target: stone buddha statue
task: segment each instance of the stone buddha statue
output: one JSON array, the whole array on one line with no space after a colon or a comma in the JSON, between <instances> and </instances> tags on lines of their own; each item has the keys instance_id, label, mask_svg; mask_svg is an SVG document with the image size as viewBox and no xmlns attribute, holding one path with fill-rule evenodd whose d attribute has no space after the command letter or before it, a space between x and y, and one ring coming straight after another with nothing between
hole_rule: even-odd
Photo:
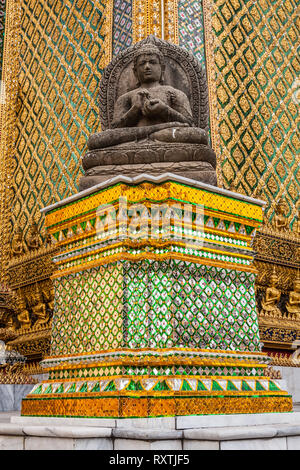
<instances>
[{"instance_id":1,"label":"stone buddha statue","mask_svg":"<svg viewBox=\"0 0 300 470\"><path fill-rule=\"evenodd\" d=\"M80 182L80 191L111 177L119 175L134 176L144 173L155 175L170 172L216 185L216 155L208 144L207 125L208 120L207 89L205 75L198 61L184 49L149 35L147 39L130 47L113 59L105 71L100 86L100 117L103 131L91 135L88 140L89 151L83 158L82 162L85 173Z\"/></svg>"},{"instance_id":2,"label":"stone buddha statue","mask_svg":"<svg viewBox=\"0 0 300 470\"><path fill-rule=\"evenodd\" d=\"M281 317L282 315L280 310L277 305L279 301L281 296L281 292L276 288L278 281L278 277L275 272L274 269L270 277L270 281L269 285L266 290L265 297L262 299L261 304L262 308L260 312L260 315L275 317Z\"/></svg>"},{"instance_id":3,"label":"stone buddha statue","mask_svg":"<svg viewBox=\"0 0 300 470\"><path fill-rule=\"evenodd\" d=\"M164 85L163 73L165 68L164 58L157 46L149 44L144 44L136 53L134 60L134 71L138 84L137 88L120 96L116 102L114 108L114 119L112 125L113 128L133 127L141 127L152 126L158 124L169 123L165 126L160 126L160 128L170 128L170 122L172 126L180 126L180 124L193 125L193 119L189 101L185 94L172 86ZM199 143L202 143L205 138L205 133L200 129Z\"/></svg>"},{"instance_id":4,"label":"stone buddha statue","mask_svg":"<svg viewBox=\"0 0 300 470\"><path fill-rule=\"evenodd\" d=\"M300 280L299 273L298 273L297 277L294 281L293 285L293 289L289 294L289 300L287 304L286 303L286 308L289 314L290 314L297 319L300 319Z\"/></svg>"}]
</instances>

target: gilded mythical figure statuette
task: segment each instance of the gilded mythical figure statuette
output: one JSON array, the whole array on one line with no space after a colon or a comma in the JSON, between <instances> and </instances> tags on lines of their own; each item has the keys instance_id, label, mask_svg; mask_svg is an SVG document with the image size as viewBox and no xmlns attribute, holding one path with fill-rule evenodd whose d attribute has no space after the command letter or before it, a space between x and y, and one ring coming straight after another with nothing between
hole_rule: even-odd
<instances>
[{"instance_id":1,"label":"gilded mythical figure statuette","mask_svg":"<svg viewBox=\"0 0 300 470\"><path fill-rule=\"evenodd\" d=\"M11 257L20 256L25 253L23 238L23 233L21 229L22 228L18 228L12 239L11 246Z\"/></svg>"},{"instance_id":2,"label":"gilded mythical figure statuette","mask_svg":"<svg viewBox=\"0 0 300 470\"><path fill-rule=\"evenodd\" d=\"M275 228L279 231L286 231L288 230L289 222L286 216L286 207L284 202L280 199L276 205L275 209L274 224Z\"/></svg>"},{"instance_id":3,"label":"gilded mythical figure statuette","mask_svg":"<svg viewBox=\"0 0 300 470\"><path fill-rule=\"evenodd\" d=\"M40 244L38 231L38 227L36 223L34 223L30 225L27 241L27 245L30 250L35 250L39 248Z\"/></svg>"},{"instance_id":4,"label":"gilded mythical figure statuette","mask_svg":"<svg viewBox=\"0 0 300 470\"><path fill-rule=\"evenodd\" d=\"M45 298L49 309L52 311L54 310L54 289L46 289L42 291Z\"/></svg>"},{"instance_id":5,"label":"gilded mythical figure statuette","mask_svg":"<svg viewBox=\"0 0 300 470\"><path fill-rule=\"evenodd\" d=\"M281 317L282 315L280 310L277 305L279 301L281 296L281 292L276 288L278 281L278 277L276 273L274 269L270 277L270 283L266 290L265 296L261 303L262 308L259 315L274 317Z\"/></svg>"},{"instance_id":6,"label":"gilded mythical figure statuette","mask_svg":"<svg viewBox=\"0 0 300 470\"><path fill-rule=\"evenodd\" d=\"M293 289L289 294L289 300L286 306L287 312L293 316L291 317L297 318L295 319L300 319L300 282L299 271L297 277L294 281L293 284Z\"/></svg>"},{"instance_id":7,"label":"gilded mythical figure statuette","mask_svg":"<svg viewBox=\"0 0 300 470\"><path fill-rule=\"evenodd\" d=\"M33 295L34 304L32 308L32 311L33 315L37 317L37 319L34 325L35 326L43 325L44 324L48 322L49 318L49 316L46 311L46 307L44 302L42 296L37 287L36 286L36 290Z\"/></svg>"},{"instance_id":8,"label":"gilded mythical figure statuette","mask_svg":"<svg viewBox=\"0 0 300 470\"><path fill-rule=\"evenodd\" d=\"M19 322L22 329L27 329L31 328L31 321L30 317L29 312L27 309L27 307L25 299L19 294L18 305L18 309L20 313L18 313L17 318Z\"/></svg>"}]
</instances>

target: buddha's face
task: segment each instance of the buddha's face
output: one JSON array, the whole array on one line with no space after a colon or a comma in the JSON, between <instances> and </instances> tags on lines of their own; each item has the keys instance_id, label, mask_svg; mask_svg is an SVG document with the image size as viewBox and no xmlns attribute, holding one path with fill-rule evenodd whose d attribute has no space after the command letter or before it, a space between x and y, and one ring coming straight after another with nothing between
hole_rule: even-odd
<instances>
[{"instance_id":1,"label":"buddha's face","mask_svg":"<svg viewBox=\"0 0 300 470\"><path fill-rule=\"evenodd\" d=\"M140 83L159 82L161 78L162 73L162 69L158 55L152 54L141 54L137 59L135 68L135 72Z\"/></svg>"}]
</instances>

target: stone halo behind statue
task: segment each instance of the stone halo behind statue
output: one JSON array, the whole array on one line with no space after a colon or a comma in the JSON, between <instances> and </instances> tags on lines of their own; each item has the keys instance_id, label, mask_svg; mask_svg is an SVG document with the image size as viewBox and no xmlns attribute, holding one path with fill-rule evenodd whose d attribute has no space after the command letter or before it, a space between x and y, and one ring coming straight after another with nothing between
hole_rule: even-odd
<instances>
[{"instance_id":1,"label":"stone halo behind statue","mask_svg":"<svg viewBox=\"0 0 300 470\"><path fill-rule=\"evenodd\" d=\"M205 74L197 60L188 52L180 47L150 35L144 40L128 48L112 60L105 70L100 85L100 119L102 131L91 135L88 141L89 150L81 160L85 174L80 181L80 190L86 189L119 174L132 177L145 173L155 176L168 172L195 179L210 184L216 185L216 155L208 144L208 94Z\"/></svg>"}]
</instances>

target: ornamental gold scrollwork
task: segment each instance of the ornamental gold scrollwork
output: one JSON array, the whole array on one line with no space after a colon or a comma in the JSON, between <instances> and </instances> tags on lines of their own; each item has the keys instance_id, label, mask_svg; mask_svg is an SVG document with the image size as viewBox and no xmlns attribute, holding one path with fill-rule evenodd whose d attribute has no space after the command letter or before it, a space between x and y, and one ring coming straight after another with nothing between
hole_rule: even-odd
<instances>
[{"instance_id":1,"label":"ornamental gold scrollwork","mask_svg":"<svg viewBox=\"0 0 300 470\"><path fill-rule=\"evenodd\" d=\"M37 223L31 222L26 238L18 227L11 239L11 258L8 264L7 273L8 284L12 294L11 299L10 324L6 318L4 328L6 332L5 337L7 341L7 347L11 348L28 357L40 357L48 352L50 347L51 321L54 305L54 292L52 282L50 278L54 270L52 259L56 250L51 244L47 234L40 235ZM14 334L7 334L13 330ZM44 244L40 240L45 240Z\"/></svg>"}]
</instances>

